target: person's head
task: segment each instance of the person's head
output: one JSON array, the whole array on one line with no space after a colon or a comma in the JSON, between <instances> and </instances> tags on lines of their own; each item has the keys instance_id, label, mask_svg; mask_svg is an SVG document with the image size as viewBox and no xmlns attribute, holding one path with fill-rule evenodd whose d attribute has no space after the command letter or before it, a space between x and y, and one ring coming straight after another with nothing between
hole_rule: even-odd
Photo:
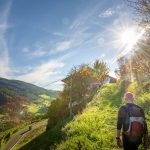
<instances>
[{"instance_id":1,"label":"person's head","mask_svg":"<svg viewBox=\"0 0 150 150\"><path fill-rule=\"evenodd\" d=\"M125 98L126 103L133 103L134 99L134 94L130 92L126 92L124 95L124 100Z\"/></svg>"}]
</instances>

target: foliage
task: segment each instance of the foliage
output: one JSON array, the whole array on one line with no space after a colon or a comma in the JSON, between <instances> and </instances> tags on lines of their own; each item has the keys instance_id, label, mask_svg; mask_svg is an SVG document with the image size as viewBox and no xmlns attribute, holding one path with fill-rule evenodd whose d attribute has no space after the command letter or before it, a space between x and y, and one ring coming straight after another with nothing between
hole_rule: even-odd
<instances>
[{"instance_id":1,"label":"foliage","mask_svg":"<svg viewBox=\"0 0 150 150\"><path fill-rule=\"evenodd\" d=\"M122 103L120 84L107 84L102 87L98 92L94 98L89 104L82 114L76 116L74 120L67 124L63 130L66 134L66 138L63 140L61 144L57 145L57 150L65 150L78 149L79 143L82 148L80 149L88 149L88 144L90 144L89 149L94 150L108 150L112 149L113 150L118 149L115 144L115 135L114 135L116 128L117 112L118 108ZM149 97L150 97L148 93L142 94L142 92L140 97L138 94L137 101L139 105L140 103L141 98L149 101ZM146 107L145 105L141 105L144 109L146 113L147 113L146 109L150 108L150 107ZM148 127L150 130L150 123L148 120ZM131 86L133 85L132 83L129 88L133 89ZM140 150L142 150L142 146L141 145ZM148 117L148 114L145 115Z\"/></svg>"},{"instance_id":2,"label":"foliage","mask_svg":"<svg viewBox=\"0 0 150 150\"><path fill-rule=\"evenodd\" d=\"M100 84L101 85L106 77L107 77L108 71L108 69L105 63L101 61L96 60L92 68L90 66L85 64L80 66L79 68L73 68L66 79L64 79L64 83L65 83L64 89L60 94L60 95L56 100L51 103L51 105L48 110L49 119L47 129L50 129L60 121L68 117L76 114L82 111L85 107L88 101L89 102L90 101L95 93L95 86L94 89L92 83L96 84L95 83L99 82Z\"/></svg>"},{"instance_id":3,"label":"foliage","mask_svg":"<svg viewBox=\"0 0 150 150\"><path fill-rule=\"evenodd\" d=\"M92 150L105 149L115 149L116 147L114 141L114 134L116 126L117 108L121 103L121 99L119 85L115 84L107 84L102 87L98 92L94 98L89 104L88 106L81 115L76 116L74 120L67 124L63 130L66 134L67 135L66 139L68 140L62 142L57 148L59 150L67 150L67 148L71 150L72 147L72 149L76 149L78 148L78 144L80 143L82 147L82 149L86 149L87 145L92 145L88 148Z\"/></svg>"},{"instance_id":4,"label":"foliage","mask_svg":"<svg viewBox=\"0 0 150 150\"><path fill-rule=\"evenodd\" d=\"M98 83L99 82L102 84L105 79L107 76L109 72L108 73L109 70L106 64L107 63L105 63L102 61L96 60L94 63L92 70L93 70L93 76L96 77Z\"/></svg>"},{"instance_id":5,"label":"foliage","mask_svg":"<svg viewBox=\"0 0 150 150\"><path fill-rule=\"evenodd\" d=\"M76 149L91 150L119 150L116 146L115 141L115 134L117 117L117 113L119 106L123 104L122 97L122 82L114 84L106 84L101 87L95 95L93 99L87 106L85 110L80 114L76 115L72 121L68 120L61 122L61 121L55 126L46 132L44 132L31 141L27 144L23 144L20 150L35 149L42 149L49 150L47 149L66 150L78 150ZM149 92L141 91L137 88L139 88L136 83L130 83L127 89L130 89L134 91L139 91L137 95L136 102L146 110L146 109L150 108L150 106L146 106L148 100L149 102ZM150 129L150 121L149 112L146 111L146 115L148 122L147 120L149 131ZM140 146L139 150L142 150L142 146ZM145 100L145 103L140 103L144 101L142 100ZM136 86L136 88L133 87Z\"/></svg>"},{"instance_id":6,"label":"foliage","mask_svg":"<svg viewBox=\"0 0 150 150\"><path fill-rule=\"evenodd\" d=\"M137 15L136 15L138 18L139 23L140 21L140 25L142 25L146 30L150 30L150 25L149 27L150 21L150 0L126 0L131 7L134 8L135 11Z\"/></svg>"},{"instance_id":7,"label":"foliage","mask_svg":"<svg viewBox=\"0 0 150 150\"><path fill-rule=\"evenodd\" d=\"M59 122L63 120L69 116L68 102L64 99L61 99L57 98L56 100L51 103L51 105L48 110L48 119L49 117L48 121L47 130L51 129L53 127Z\"/></svg>"},{"instance_id":8,"label":"foliage","mask_svg":"<svg viewBox=\"0 0 150 150\"><path fill-rule=\"evenodd\" d=\"M144 94L140 94L137 98L137 104L141 106L143 109L144 107L145 112L148 114L150 114L150 93L142 93Z\"/></svg>"}]
</instances>

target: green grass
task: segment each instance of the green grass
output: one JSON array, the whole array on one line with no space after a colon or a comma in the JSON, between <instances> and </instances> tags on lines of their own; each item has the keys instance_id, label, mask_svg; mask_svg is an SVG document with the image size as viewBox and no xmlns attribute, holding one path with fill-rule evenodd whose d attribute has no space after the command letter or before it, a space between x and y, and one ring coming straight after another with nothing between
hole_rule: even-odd
<instances>
[{"instance_id":1,"label":"green grass","mask_svg":"<svg viewBox=\"0 0 150 150\"><path fill-rule=\"evenodd\" d=\"M94 97L92 101L88 104L85 110L80 114L76 115L72 121L68 120L57 124L54 128L47 132L43 132L39 135L29 142L24 142L23 141L24 145L18 149L21 150L29 150L27 149L33 150L37 149L46 150L52 149L61 150L80 150L78 149L87 150L119 150L116 145L115 140L115 136L117 117L118 108L124 103L122 97L122 91L121 87L119 83L116 84L106 84L100 89ZM140 92L136 98L136 102L146 110L150 108L150 97L149 92ZM147 120L149 131L150 129L150 120L149 109L146 113ZM135 84L129 84L128 90L135 91ZM138 150L142 150L141 146ZM136 89L136 91L138 90L140 89Z\"/></svg>"},{"instance_id":2,"label":"green grass","mask_svg":"<svg viewBox=\"0 0 150 150\"><path fill-rule=\"evenodd\" d=\"M63 129L64 133L66 134L66 138L67 140L62 141L62 143L58 145L57 146L57 150L72 150L79 149L80 146L82 148L80 149L97 150L116 149L115 140L114 141L116 127L117 113L117 109L119 105L120 105L122 101L120 91L117 84L108 84L103 86L103 88L99 90L97 94L91 102L84 111L83 113L75 117L75 119L68 124Z\"/></svg>"},{"instance_id":3,"label":"green grass","mask_svg":"<svg viewBox=\"0 0 150 150\"><path fill-rule=\"evenodd\" d=\"M57 145L57 150L75 150L79 149L79 147L84 150L114 150L119 149L116 147L115 138L116 125L118 108L121 104L122 106L122 101L120 85L118 84L107 84L102 87L94 98L92 102L91 102L83 113L79 115L72 121L63 128L63 131L66 135L65 139L60 143L62 144ZM150 118L148 118L148 127L150 131ZM135 88L130 85L130 89L134 89ZM143 96L142 97L146 98L150 97ZM142 150L142 146L138 149Z\"/></svg>"},{"instance_id":4,"label":"green grass","mask_svg":"<svg viewBox=\"0 0 150 150\"><path fill-rule=\"evenodd\" d=\"M34 114L38 112L40 108L40 106L33 104L27 106L27 111Z\"/></svg>"}]
</instances>

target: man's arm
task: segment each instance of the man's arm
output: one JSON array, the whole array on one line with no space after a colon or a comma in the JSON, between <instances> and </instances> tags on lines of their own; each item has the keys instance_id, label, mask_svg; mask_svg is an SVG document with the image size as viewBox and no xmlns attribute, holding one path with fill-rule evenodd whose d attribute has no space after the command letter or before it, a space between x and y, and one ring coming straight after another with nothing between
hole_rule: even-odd
<instances>
[{"instance_id":1,"label":"man's arm","mask_svg":"<svg viewBox=\"0 0 150 150\"><path fill-rule=\"evenodd\" d=\"M116 142L118 147L121 147L121 141L120 137L121 133L121 129L123 124L123 115L122 111L123 111L122 107L121 107L118 112L117 126L116 137Z\"/></svg>"},{"instance_id":2,"label":"man's arm","mask_svg":"<svg viewBox=\"0 0 150 150\"><path fill-rule=\"evenodd\" d=\"M116 137L120 138L120 136L121 130L119 130L117 129L116 133Z\"/></svg>"},{"instance_id":3,"label":"man's arm","mask_svg":"<svg viewBox=\"0 0 150 150\"><path fill-rule=\"evenodd\" d=\"M123 125L124 111L123 107L121 107L118 112L117 124L117 128L116 137L120 137L121 130Z\"/></svg>"}]
</instances>

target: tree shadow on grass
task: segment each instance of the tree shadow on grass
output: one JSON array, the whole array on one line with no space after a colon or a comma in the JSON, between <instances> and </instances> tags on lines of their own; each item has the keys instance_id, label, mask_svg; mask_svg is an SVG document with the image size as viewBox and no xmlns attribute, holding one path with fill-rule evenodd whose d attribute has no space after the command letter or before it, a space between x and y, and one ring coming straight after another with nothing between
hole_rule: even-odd
<instances>
[{"instance_id":1,"label":"tree shadow on grass","mask_svg":"<svg viewBox=\"0 0 150 150\"><path fill-rule=\"evenodd\" d=\"M45 131L45 132L41 134L37 137L25 145L18 149L21 150L51 150L55 149L55 144L59 143L63 138L64 140L65 135L62 131L62 128L70 121L72 120L68 119L66 120L65 120L59 123L54 127L48 131Z\"/></svg>"}]
</instances>

